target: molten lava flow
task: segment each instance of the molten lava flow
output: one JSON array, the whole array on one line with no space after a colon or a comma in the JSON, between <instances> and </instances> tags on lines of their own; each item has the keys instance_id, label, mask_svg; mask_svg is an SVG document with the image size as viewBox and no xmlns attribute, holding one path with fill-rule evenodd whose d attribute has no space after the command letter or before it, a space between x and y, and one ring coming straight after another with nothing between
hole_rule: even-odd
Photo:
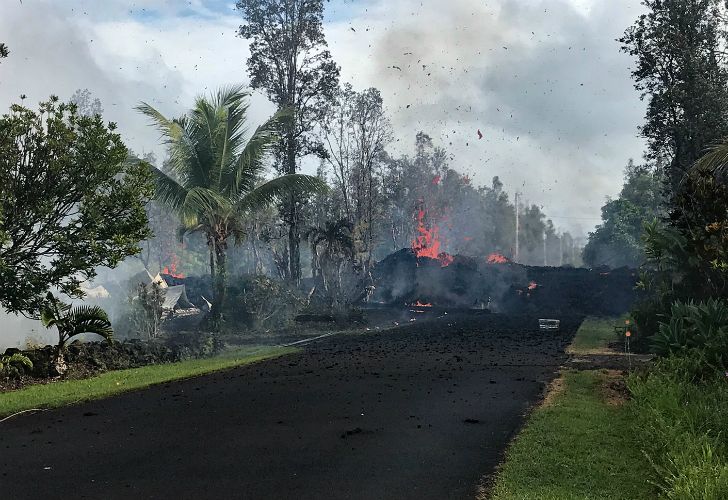
<instances>
[{"instance_id":1,"label":"molten lava flow","mask_svg":"<svg viewBox=\"0 0 728 500\"><path fill-rule=\"evenodd\" d=\"M429 230L424 223L425 211L421 209L418 211L417 222L418 220L417 231L418 234L412 244L412 248L417 257L425 257L438 260L444 268L453 262L453 257L445 252L440 252L441 241L439 235L439 227L435 224Z\"/></svg>"},{"instance_id":2,"label":"molten lava flow","mask_svg":"<svg viewBox=\"0 0 728 500\"><path fill-rule=\"evenodd\" d=\"M491 253L487 258L487 263L492 264L504 264L509 262L509 261L506 257L501 254L497 253Z\"/></svg>"},{"instance_id":3,"label":"molten lava flow","mask_svg":"<svg viewBox=\"0 0 728 500\"><path fill-rule=\"evenodd\" d=\"M416 300L418 301L410 305L413 307L428 307L426 308L432 307L432 304L430 303L423 303L419 300Z\"/></svg>"},{"instance_id":4,"label":"molten lava flow","mask_svg":"<svg viewBox=\"0 0 728 500\"><path fill-rule=\"evenodd\" d=\"M162 274L170 275L175 278L181 279L185 277L185 275L177 270L179 263L179 257L173 253L170 257L171 257L171 263L167 266L165 266L161 273Z\"/></svg>"},{"instance_id":5,"label":"molten lava flow","mask_svg":"<svg viewBox=\"0 0 728 500\"><path fill-rule=\"evenodd\" d=\"M532 281L531 281L528 286L529 291L530 290L533 290L537 288L539 286L536 282Z\"/></svg>"}]
</instances>

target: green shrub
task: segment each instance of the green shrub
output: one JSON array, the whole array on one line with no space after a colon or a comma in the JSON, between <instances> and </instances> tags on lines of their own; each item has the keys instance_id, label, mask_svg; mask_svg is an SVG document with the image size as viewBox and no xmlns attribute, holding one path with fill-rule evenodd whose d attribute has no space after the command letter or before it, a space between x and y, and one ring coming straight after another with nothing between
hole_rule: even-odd
<instances>
[{"instance_id":1,"label":"green shrub","mask_svg":"<svg viewBox=\"0 0 728 500\"><path fill-rule=\"evenodd\" d=\"M725 431L728 427L728 385L724 374L716 372L696 384L691 377L698 359L692 354L684 356L672 356L657 361L650 373L630 377L628 384L633 397L631 405L635 415L635 434L653 467L653 482L658 486L662 498L675 499L728 499L728 441Z\"/></svg>"},{"instance_id":2,"label":"green shrub","mask_svg":"<svg viewBox=\"0 0 728 500\"><path fill-rule=\"evenodd\" d=\"M33 364L27 356L19 353L15 353L11 355L0 355L0 377L5 378L12 378L10 379L18 378L25 373L26 370L30 370L33 368Z\"/></svg>"},{"instance_id":3,"label":"green shrub","mask_svg":"<svg viewBox=\"0 0 728 500\"><path fill-rule=\"evenodd\" d=\"M728 308L723 301L712 299L699 303L675 301L671 309L671 314L668 320L660 322L658 333L652 337L652 351L661 356L675 355L689 358L686 362L694 365L694 376L702 377L714 371L724 372L728 366Z\"/></svg>"},{"instance_id":4,"label":"green shrub","mask_svg":"<svg viewBox=\"0 0 728 500\"><path fill-rule=\"evenodd\" d=\"M265 276L244 276L238 282L228 288L225 316L231 325L244 324L251 327L267 329L289 326L295 317L307 304L307 298L298 290L284 282L272 279Z\"/></svg>"}]
</instances>

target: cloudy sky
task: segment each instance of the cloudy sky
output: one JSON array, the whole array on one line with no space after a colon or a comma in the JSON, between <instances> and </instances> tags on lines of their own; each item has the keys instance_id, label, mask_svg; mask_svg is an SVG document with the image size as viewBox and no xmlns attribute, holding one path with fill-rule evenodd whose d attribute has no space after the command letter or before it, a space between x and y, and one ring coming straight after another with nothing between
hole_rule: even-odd
<instances>
[{"instance_id":1,"label":"cloudy sky","mask_svg":"<svg viewBox=\"0 0 728 500\"><path fill-rule=\"evenodd\" d=\"M326 4L326 36L344 79L360 90L374 85L382 91L399 140L391 148L394 153L411 151L416 131L425 130L452 153L452 166L484 185L498 174L511 192L518 188L530 202L540 204L560 228L583 234L596 224L605 197L618 194L624 165L631 156L639 160L644 146L636 131L645 110L629 78L630 57L620 53L616 38L641 13L637 0L332 0ZM228 83L246 83L247 43L235 35L242 20L230 0L77 0L2 0L0 39L8 45L12 55L0 64L0 111L26 94L26 103L35 103L53 93L67 99L78 88L87 88L102 101L106 118L117 123L129 146L137 152L161 152L157 135L132 108L144 99L173 117L190 107L194 96ZM256 95L253 104L254 118L261 121L274 110L264 97ZM478 141L478 128L485 136Z\"/></svg>"}]
</instances>

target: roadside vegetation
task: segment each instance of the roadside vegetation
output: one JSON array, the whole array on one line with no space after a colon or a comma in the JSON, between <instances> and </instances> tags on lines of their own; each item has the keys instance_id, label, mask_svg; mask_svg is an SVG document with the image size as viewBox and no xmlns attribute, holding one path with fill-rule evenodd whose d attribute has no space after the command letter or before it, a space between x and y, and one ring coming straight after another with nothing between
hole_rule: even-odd
<instances>
[{"instance_id":1,"label":"roadside vegetation","mask_svg":"<svg viewBox=\"0 0 728 500\"><path fill-rule=\"evenodd\" d=\"M614 370L590 370L580 371L565 369L551 385L544 401L530 416L525 427L507 451L505 461L490 492L493 499L572 499L597 498L602 499L653 498L655 489L643 475L634 472L649 469L650 465L634 435L633 413L628 400L623 374ZM624 325L624 318L599 318L589 317L582 323L569 349L574 355L609 354L608 344L618 339L614 326Z\"/></svg>"},{"instance_id":2,"label":"roadside vegetation","mask_svg":"<svg viewBox=\"0 0 728 500\"><path fill-rule=\"evenodd\" d=\"M618 340L615 328L624 325L625 318L609 318L587 317L581 325L572 343L567 350L571 354L600 354L614 352L609 349L609 344Z\"/></svg>"},{"instance_id":3,"label":"roadside vegetation","mask_svg":"<svg viewBox=\"0 0 728 500\"><path fill-rule=\"evenodd\" d=\"M524 428L507 452L505 462L493 487L491 498L498 500L552 499L557 500L593 498L598 499L640 499L654 497L654 490L641 472L650 466L633 434L633 424L631 412L624 399L624 394L615 393L609 388L620 376L602 371L569 371L564 372L554 385L544 404L533 412Z\"/></svg>"},{"instance_id":4,"label":"roadside vegetation","mask_svg":"<svg viewBox=\"0 0 728 500\"><path fill-rule=\"evenodd\" d=\"M0 418L19 412L32 409L48 409L95 399L99 399L161 383L198 376L296 352L294 348L262 346L251 346L224 353L215 357L108 372L90 378L79 380L68 380L52 383L35 385L14 391L0 393Z\"/></svg>"}]
</instances>

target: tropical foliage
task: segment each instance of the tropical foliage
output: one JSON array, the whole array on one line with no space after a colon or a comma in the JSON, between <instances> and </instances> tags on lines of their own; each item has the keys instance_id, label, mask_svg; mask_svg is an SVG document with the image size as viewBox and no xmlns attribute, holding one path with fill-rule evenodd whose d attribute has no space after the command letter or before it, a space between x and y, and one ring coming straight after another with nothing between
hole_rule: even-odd
<instances>
[{"instance_id":1,"label":"tropical foliage","mask_svg":"<svg viewBox=\"0 0 728 500\"><path fill-rule=\"evenodd\" d=\"M52 374L62 375L66 371L67 367L65 360L65 351L69 341L73 338L86 333L96 334L110 343L113 339L113 330L106 312L98 306L83 305L74 307L61 301L49 292L41 312L41 322L47 328L57 328L58 338L54 359L50 368Z\"/></svg>"},{"instance_id":2,"label":"tropical foliage","mask_svg":"<svg viewBox=\"0 0 728 500\"><path fill-rule=\"evenodd\" d=\"M0 304L10 311L37 315L48 289L56 288L66 295L80 297L79 284L94 277L98 266L114 267L125 258L139 251L138 243L150 235L143 203L152 195L151 177L147 166L141 162L128 160L128 151L112 124L104 124L100 116L80 116L73 105L62 104L54 96L36 111L14 104L9 113L0 118L0 236Z\"/></svg>"},{"instance_id":3,"label":"tropical foliage","mask_svg":"<svg viewBox=\"0 0 728 500\"><path fill-rule=\"evenodd\" d=\"M602 208L602 223L589 236L589 240L583 251L584 262L592 268L605 265L614 268L624 266L636 268L644 262L645 256L642 238L644 222L659 216L664 209L661 191L662 184L660 172L655 168L645 165L635 165L631 159L625 170L625 182L619 197L606 203Z\"/></svg>"},{"instance_id":4,"label":"tropical foliage","mask_svg":"<svg viewBox=\"0 0 728 500\"><path fill-rule=\"evenodd\" d=\"M30 370L34 367L32 361L26 356L20 353L15 353L11 355L0 355L0 377L9 378L16 378L22 374L26 370Z\"/></svg>"},{"instance_id":5,"label":"tropical foliage","mask_svg":"<svg viewBox=\"0 0 728 500\"><path fill-rule=\"evenodd\" d=\"M325 189L326 185L317 178L299 174L284 175L262 183L266 155L278 139L277 128L291 116L286 112L279 112L247 137L248 95L240 86L222 89L210 98L199 97L193 109L185 117L169 120L148 104L141 104L138 109L150 118L163 135L170 156L168 173L154 168L157 184L156 197L179 214L183 230L188 233L201 231L206 237L210 258L210 270L216 284L212 315L215 323L220 321L224 304L227 275L227 250L231 239L239 243L244 237L243 215L271 204L286 197Z\"/></svg>"}]
</instances>

